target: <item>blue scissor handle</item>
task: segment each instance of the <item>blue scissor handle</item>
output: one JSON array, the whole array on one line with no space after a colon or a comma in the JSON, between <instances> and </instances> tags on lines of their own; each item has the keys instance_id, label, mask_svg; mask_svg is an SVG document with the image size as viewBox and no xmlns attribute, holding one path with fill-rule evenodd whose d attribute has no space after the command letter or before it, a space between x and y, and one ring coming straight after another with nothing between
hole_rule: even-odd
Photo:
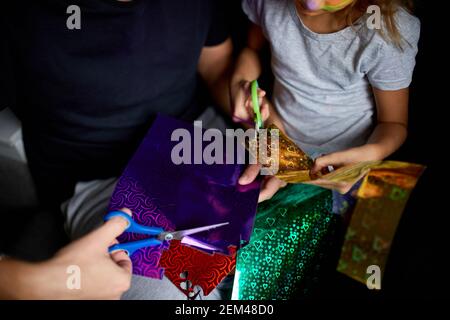
<instances>
[{"instance_id":1,"label":"blue scissor handle","mask_svg":"<svg viewBox=\"0 0 450 320\"><path fill-rule=\"evenodd\" d=\"M113 211L109 213L104 217L104 221L107 221L113 218L118 216L122 217L127 220L129 224L125 231L127 232L139 234L152 235L156 236L157 235L161 234L165 230L163 228L155 227L144 226L137 223L132 219L132 217L125 213L121 211Z\"/></svg>"},{"instance_id":2,"label":"blue scissor handle","mask_svg":"<svg viewBox=\"0 0 450 320\"><path fill-rule=\"evenodd\" d=\"M115 217L122 217L128 221L128 227L124 230L127 232L156 236L161 234L164 230L163 228L155 227L150 227L141 225L135 222L132 217L125 213L121 211L113 211L104 216L104 221L107 221ZM122 250L126 252L130 256L137 250L144 247L155 246L161 245L162 242L154 238L146 239L132 242L117 244L112 246L108 248L109 253Z\"/></svg>"},{"instance_id":3,"label":"blue scissor handle","mask_svg":"<svg viewBox=\"0 0 450 320\"><path fill-rule=\"evenodd\" d=\"M117 244L112 246L108 249L109 253L112 253L118 251L124 251L130 256L136 251L144 247L157 246L161 245L162 242L154 238L149 238L151 239L146 239L132 242Z\"/></svg>"}]
</instances>

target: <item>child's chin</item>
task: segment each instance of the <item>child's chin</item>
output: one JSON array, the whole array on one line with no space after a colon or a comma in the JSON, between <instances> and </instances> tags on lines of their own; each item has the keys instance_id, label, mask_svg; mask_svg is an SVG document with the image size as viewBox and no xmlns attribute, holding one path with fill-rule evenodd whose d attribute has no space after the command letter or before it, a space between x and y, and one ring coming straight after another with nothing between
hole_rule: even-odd
<instances>
[{"instance_id":1,"label":"child's chin","mask_svg":"<svg viewBox=\"0 0 450 320\"><path fill-rule=\"evenodd\" d=\"M326 11L322 10L317 10L313 11L305 9L299 9L299 14L307 16L317 16L322 15L327 13Z\"/></svg>"}]
</instances>

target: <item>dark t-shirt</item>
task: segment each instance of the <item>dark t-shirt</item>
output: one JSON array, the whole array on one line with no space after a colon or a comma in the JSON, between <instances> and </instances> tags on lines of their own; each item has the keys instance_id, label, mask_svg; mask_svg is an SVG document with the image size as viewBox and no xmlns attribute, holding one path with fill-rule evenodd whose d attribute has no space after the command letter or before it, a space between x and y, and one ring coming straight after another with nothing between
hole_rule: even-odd
<instances>
[{"instance_id":1,"label":"dark t-shirt","mask_svg":"<svg viewBox=\"0 0 450 320\"><path fill-rule=\"evenodd\" d=\"M11 1L2 5L1 16L0 108L11 105L22 121L25 146L32 171L37 177L49 176L72 181L102 178L119 174L150 126L157 112L191 120L196 108L196 70L202 47L218 45L228 38L227 31L219 0L135 0L131 2L120 2L113 0L39 0L25 1ZM77 4L81 9L81 30L69 30L65 24L71 14L66 13L67 6Z\"/></svg>"}]
</instances>

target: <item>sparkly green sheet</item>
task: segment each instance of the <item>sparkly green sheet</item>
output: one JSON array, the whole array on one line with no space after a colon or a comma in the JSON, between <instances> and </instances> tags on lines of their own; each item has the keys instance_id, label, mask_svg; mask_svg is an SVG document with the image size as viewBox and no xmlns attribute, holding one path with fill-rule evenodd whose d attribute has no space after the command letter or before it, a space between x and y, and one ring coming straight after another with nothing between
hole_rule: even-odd
<instances>
[{"instance_id":1,"label":"sparkly green sheet","mask_svg":"<svg viewBox=\"0 0 450 320\"><path fill-rule=\"evenodd\" d=\"M316 271L320 268L322 254L321 251L330 234L334 232L337 220L336 215L331 214L332 204L332 192L315 186L298 184L288 186L280 191L270 200L259 205L252 236L248 245L240 250L238 254L235 279L233 290L233 299L242 300L267 300L274 299L281 300L293 298L296 294L303 294L308 288L308 284Z\"/></svg>"}]
</instances>

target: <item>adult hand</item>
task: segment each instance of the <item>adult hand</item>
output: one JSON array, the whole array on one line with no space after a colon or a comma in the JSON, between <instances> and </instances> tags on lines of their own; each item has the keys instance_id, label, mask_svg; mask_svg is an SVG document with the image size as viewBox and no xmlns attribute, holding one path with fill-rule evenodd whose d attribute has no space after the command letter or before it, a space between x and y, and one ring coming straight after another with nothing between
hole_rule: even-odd
<instances>
[{"instance_id":1,"label":"adult hand","mask_svg":"<svg viewBox=\"0 0 450 320\"><path fill-rule=\"evenodd\" d=\"M107 248L118 241L114 240L127 229L127 221L120 217L115 217L107 222L101 227L82 238L75 241L58 252L55 257L47 261L35 264L9 260L1 261L0 269L6 283L0 286L0 296L22 299L119 299L122 294L129 289L131 280L132 266L130 258L122 251L109 254ZM79 275L79 288L73 288L71 280ZM127 209L121 210L131 215L131 211ZM9 290L9 294L5 290Z\"/></svg>"}]
</instances>

